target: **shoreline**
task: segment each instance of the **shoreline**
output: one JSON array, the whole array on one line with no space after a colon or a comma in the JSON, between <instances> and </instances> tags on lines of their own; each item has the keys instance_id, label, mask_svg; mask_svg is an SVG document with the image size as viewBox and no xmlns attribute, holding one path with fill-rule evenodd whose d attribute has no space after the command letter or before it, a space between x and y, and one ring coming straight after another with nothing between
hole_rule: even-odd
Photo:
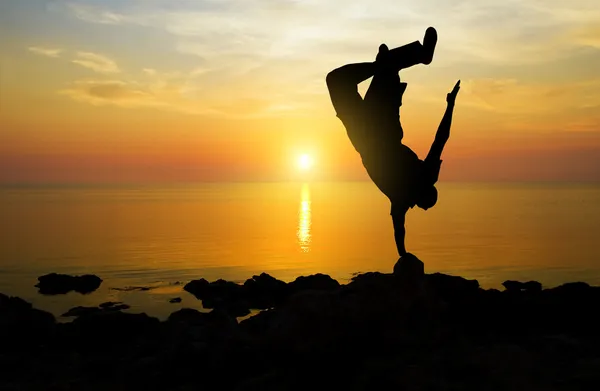
<instances>
[{"instance_id":1,"label":"shoreline","mask_svg":"<svg viewBox=\"0 0 600 391\"><path fill-rule=\"evenodd\" d=\"M325 275L308 276L287 284L265 274L255 276L242 285L222 280L213 283L200 279L186 284L185 289L215 309L207 313L185 308L173 312L165 322L143 314L126 313L109 307L78 316L71 323L58 323L52 314L36 309L21 299L0 295L0 343L6 348L0 355L0 362L7 371L0 384L2 390L58 389L105 389L188 390L211 386L223 390L290 390L328 387L362 390L389 387L419 389L540 389L551 390L596 389L600 384L600 322L595 313L600 297L600 288L577 282L543 290L540 283L508 283L505 290L481 289L477 281L437 273L407 280L394 275L371 272L356 276L350 283L343 285ZM262 311L238 323L235 316L247 311L249 307L261 307Z\"/></svg>"}]
</instances>

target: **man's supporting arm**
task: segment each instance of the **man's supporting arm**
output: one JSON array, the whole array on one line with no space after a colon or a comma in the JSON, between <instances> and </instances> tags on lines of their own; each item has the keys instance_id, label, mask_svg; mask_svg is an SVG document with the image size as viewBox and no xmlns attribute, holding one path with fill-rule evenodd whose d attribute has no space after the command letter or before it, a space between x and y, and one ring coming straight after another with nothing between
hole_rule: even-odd
<instances>
[{"instance_id":1,"label":"man's supporting arm","mask_svg":"<svg viewBox=\"0 0 600 391\"><path fill-rule=\"evenodd\" d=\"M396 244L397 249L400 257L401 257L407 254L405 246L405 215L407 210L403 209L405 210L399 211L394 210L392 214L393 225L394 229L394 236Z\"/></svg>"}]
</instances>

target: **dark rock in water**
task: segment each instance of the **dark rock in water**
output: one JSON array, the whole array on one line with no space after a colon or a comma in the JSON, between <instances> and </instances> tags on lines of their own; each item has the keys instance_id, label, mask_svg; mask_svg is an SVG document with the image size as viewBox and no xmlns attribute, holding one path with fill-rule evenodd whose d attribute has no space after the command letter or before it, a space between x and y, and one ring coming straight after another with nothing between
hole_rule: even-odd
<instances>
[{"instance_id":1,"label":"dark rock in water","mask_svg":"<svg viewBox=\"0 0 600 391\"><path fill-rule=\"evenodd\" d=\"M119 304L111 307L108 307L103 310L108 311L115 311L126 310L130 308L130 306L126 304Z\"/></svg>"},{"instance_id":2,"label":"dark rock in water","mask_svg":"<svg viewBox=\"0 0 600 391\"><path fill-rule=\"evenodd\" d=\"M244 299L244 289L241 285L228 281L222 279L209 283L204 279L200 279L198 280L194 280L185 285L184 289L195 296L198 299L202 300L204 308L213 308L217 305L214 303L231 302ZM204 302L208 303L206 306Z\"/></svg>"},{"instance_id":3,"label":"dark rock in water","mask_svg":"<svg viewBox=\"0 0 600 391\"><path fill-rule=\"evenodd\" d=\"M87 316L96 314L104 312L112 312L129 309L130 307L129 305L118 302L106 302L108 303L103 303L98 307L88 307L80 306L72 308L67 312L60 316L62 317L74 317Z\"/></svg>"},{"instance_id":4,"label":"dark rock in water","mask_svg":"<svg viewBox=\"0 0 600 391\"><path fill-rule=\"evenodd\" d=\"M242 317L250 314L250 306L248 301L244 300L234 299L228 300L227 298L215 297L207 298L202 300L202 307L209 309L216 309L221 310L235 317Z\"/></svg>"},{"instance_id":5,"label":"dark rock in water","mask_svg":"<svg viewBox=\"0 0 600 391\"><path fill-rule=\"evenodd\" d=\"M117 305L122 304L122 302L116 302L108 301L110 302L105 302L100 304L99 307L102 308L106 308L113 307Z\"/></svg>"},{"instance_id":6,"label":"dark rock in water","mask_svg":"<svg viewBox=\"0 0 600 391\"><path fill-rule=\"evenodd\" d=\"M194 295L197 299L201 299L205 296L208 291L209 283L206 279L201 278L201 279L191 281L184 286L184 290Z\"/></svg>"},{"instance_id":7,"label":"dark rock in water","mask_svg":"<svg viewBox=\"0 0 600 391\"><path fill-rule=\"evenodd\" d=\"M168 301L171 303L181 303L182 301L183 300L179 297L175 297L177 298L173 298Z\"/></svg>"},{"instance_id":8,"label":"dark rock in water","mask_svg":"<svg viewBox=\"0 0 600 391\"><path fill-rule=\"evenodd\" d=\"M512 292L525 292L529 293L540 292L542 291L542 284L536 281L521 282L517 281L507 280L501 284L506 288L507 291Z\"/></svg>"},{"instance_id":9,"label":"dark rock in water","mask_svg":"<svg viewBox=\"0 0 600 391\"><path fill-rule=\"evenodd\" d=\"M94 307L77 306L68 310L67 312L61 315L61 317L76 317L93 314L100 312L103 310L102 308Z\"/></svg>"},{"instance_id":10,"label":"dark rock in water","mask_svg":"<svg viewBox=\"0 0 600 391\"><path fill-rule=\"evenodd\" d=\"M39 288L39 293L46 295L50 295L65 294L71 291L75 291L82 294L87 294L96 290L102 284L102 279L95 275L72 276L62 274L53 273L38 277L38 284L34 285Z\"/></svg>"},{"instance_id":11,"label":"dark rock in water","mask_svg":"<svg viewBox=\"0 0 600 391\"><path fill-rule=\"evenodd\" d=\"M245 296L248 301L251 308L262 309L270 308L282 302L289 292L288 285L284 282L273 277L266 273L263 273L257 276L254 276L250 279L246 280L243 286L245 291Z\"/></svg>"},{"instance_id":12,"label":"dark rock in water","mask_svg":"<svg viewBox=\"0 0 600 391\"><path fill-rule=\"evenodd\" d=\"M148 291L154 289L155 289L155 287L141 286L126 286L128 287L119 288L121 287L113 288L109 288L112 290L129 292L130 291Z\"/></svg>"},{"instance_id":13,"label":"dark rock in water","mask_svg":"<svg viewBox=\"0 0 600 391\"><path fill-rule=\"evenodd\" d=\"M307 290L311 290L332 291L338 289L340 286L339 282L331 278L329 275L319 273L313 275L305 276L301 276L297 278L292 282L288 284L291 294Z\"/></svg>"}]
</instances>

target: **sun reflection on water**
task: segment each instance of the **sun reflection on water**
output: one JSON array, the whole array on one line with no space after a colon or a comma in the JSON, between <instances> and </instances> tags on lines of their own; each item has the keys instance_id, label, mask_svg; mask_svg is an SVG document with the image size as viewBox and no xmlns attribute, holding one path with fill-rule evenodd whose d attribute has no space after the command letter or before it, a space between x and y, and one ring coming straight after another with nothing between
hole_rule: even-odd
<instances>
[{"instance_id":1,"label":"sun reflection on water","mask_svg":"<svg viewBox=\"0 0 600 391\"><path fill-rule=\"evenodd\" d=\"M311 206L309 185L305 183L302 185L300 205L298 215L298 220L297 235L299 247L302 252L310 252L311 236Z\"/></svg>"}]
</instances>

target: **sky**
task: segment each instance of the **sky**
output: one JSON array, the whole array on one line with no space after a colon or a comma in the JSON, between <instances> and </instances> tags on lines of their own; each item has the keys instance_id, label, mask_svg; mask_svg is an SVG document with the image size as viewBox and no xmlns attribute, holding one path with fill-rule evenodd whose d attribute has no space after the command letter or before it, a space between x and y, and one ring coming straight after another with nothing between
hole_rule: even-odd
<instances>
[{"instance_id":1,"label":"sky","mask_svg":"<svg viewBox=\"0 0 600 391\"><path fill-rule=\"evenodd\" d=\"M455 110L451 138L444 152L440 181L600 181L600 9L596 0L506 0L502 2L483 0L372 0L368 2L351 0L4 0L0 2L0 183L159 183L210 181L363 180L368 178L329 100L324 75L345 63L373 61L381 42L393 48L422 38L427 27L436 27L439 38L433 63L401 71L401 78L409 84L400 109L406 144L425 157L445 108L445 97L459 78L462 84ZM314 163L310 171L300 171L296 163L301 155L309 155ZM364 94L368 81L358 87Z\"/></svg>"}]
</instances>

